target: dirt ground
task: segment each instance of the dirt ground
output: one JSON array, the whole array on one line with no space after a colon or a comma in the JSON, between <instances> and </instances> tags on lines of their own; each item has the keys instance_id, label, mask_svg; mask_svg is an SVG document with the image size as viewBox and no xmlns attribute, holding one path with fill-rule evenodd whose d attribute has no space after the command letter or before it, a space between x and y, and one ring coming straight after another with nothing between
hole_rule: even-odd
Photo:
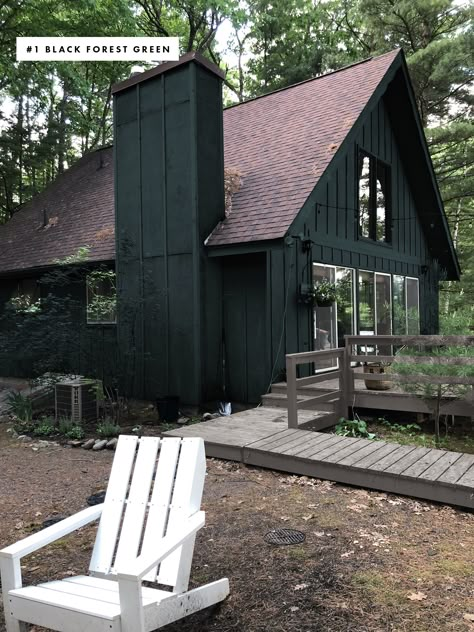
<instances>
[{"instance_id":1,"label":"dirt ground","mask_svg":"<svg viewBox=\"0 0 474 632\"><path fill-rule=\"evenodd\" d=\"M192 585L228 576L231 588L230 597L221 605L162 629L168 632L343 632L401 632L474 631L474 514L448 507L380 493L209 459L204 501L208 522L197 538L192 576ZM0 548L29 534L45 520L59 514L68 515L86 506L87 496L105 488L113 453L91 451L12 440L6 432L6 424L0 424L0 501L1 507ZM87 572L95 527L87 527L23 560L23 583L28 584ZM304 543L291 546L271 546L262 539L269 530L282 527L302 530L306 537ZM0 612L0 631L4 631L3 616Z\"/></svg>"}]
</instances>

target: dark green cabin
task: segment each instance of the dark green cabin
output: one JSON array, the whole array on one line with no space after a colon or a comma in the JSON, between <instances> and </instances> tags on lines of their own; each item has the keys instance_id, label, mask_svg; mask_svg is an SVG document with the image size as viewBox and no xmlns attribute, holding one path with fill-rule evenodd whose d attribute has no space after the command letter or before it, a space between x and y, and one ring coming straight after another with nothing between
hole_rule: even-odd
<instances>
[{"instance_id":1,"label":"dark green cabin","mask_svg":"<svg viewBox=\"0 0 474 632\"><path fill-rule=\"evenodd\" d=\"M60 225L69 229L69 252L88 244L87 265L115 266L117 277L117 323L90 323L87 344L95 348L97 357L116 358L109 342L116 339L115 355L126 359L127 391L143 398L177 394L183 403L197 405L224 398L235 402L258 403L273 381L284 379L285 353L340 346L346 333L435 333L438 328L438 283L445 279L458 279L460 273L402 52L390 53L222 110L222 72L197 54L185 55L180 61L162 65L114 86L114 169L110 147L84 157L52 186L67 188L71 201L53 212L59 221L35 238L48 254L28 268L12 269L13 253L0 253L0 273L18 278L55 265L50 259ZM327 305L313 305L308 296L313 285L334 287L338 299ZM0 229L0 245L14 241L20 230L13 220ZM39 195L17 215L40 213L44 203ZM84 223L81 231L71 210L78 203ZM3 375L16 369L6 357L0 368ZM110 371L102 361L102 373L107 380ZM99 217L101 224L83 233ZM5 300L12 293L4 283Z\"/></svg>"}]
</instances>

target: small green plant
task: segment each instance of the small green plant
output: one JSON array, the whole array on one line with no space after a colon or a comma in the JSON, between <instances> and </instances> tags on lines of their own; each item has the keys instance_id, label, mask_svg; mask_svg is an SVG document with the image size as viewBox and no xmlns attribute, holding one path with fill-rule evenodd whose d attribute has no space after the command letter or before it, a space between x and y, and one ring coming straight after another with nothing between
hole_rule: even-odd
<instances>
[{"instance_id":1,"label":"small green plant","mask_svg":"<svg viewBox=\"0 0 474 632\"><path fill-rule=\"evenodd\" d=\"M70 429L65 432L64 435L68 438L72 440L78 440L83 439L85 435L84 431L82 427L78 425L73 425Z\"/></svg>"},{"instance_id":2,"label":"small green plant","mask_svg":"<svg viewBox=\"0 0 474 632\"><path fill-rule=\"evenodd\" d=\"M33 434L36 436L50 436L54 434L57 434L58 430L57 426L55 425L54 420L50 417L41 417L38 421L33 428Z\"/></svg>"},{"instance_id":3,"label":"small green plant","mask_svg":"<svg viewBox=\"0 0 474 632\"><path fill-rule=\"evenodd\" d=\"M80 425L76 424L67 418L60 418L58 422L58 432L66 437L70 439L82 439L85 434L83 429Z\"/></svg>"},{"instance_id":4,"label":"small green plant","mask_svg":"<svg viewBox=\"0 0 474 632\"><path fill-rule=\"evenodd\" d=\"M6 395L6 401L9 407L9 412L13 413L20 421L25 422L30 422L32 419L32 404L30 399L26 396L19 392L12 391Z\"/></svg>"},{"instance_id":5,"label":"small green plant","mask_svg":"<svg viewBox=\"0 0 474 632\"><path fill-rule=\"evenodd\" d=\"M390 430L411 436L413 436L418 433L422 429L419 425L415 423L405 424L392 423L385 419L380 419L379 422L382 425L389 428Z\"/></svg>"},{"instance_id":6,"label":"small green plant","mask_svg":"<svg viewBox=\"0 0 474 632\"><path fill-rule=\"evenodd\" d=\"M342 436L356 437L360 438L373 439L376 437L375 433L370 433L368 430L366 421L362 420L356 415L356 419L352 420L348 420L344 418L341 418L335 428L335 434Z\"/></svg>"},{"instance_id":7,"label":"small green plant","mask_svg":"<svg viewBox=\"0 0 474 632\"><path fill-rule=\"evenodd\" d=\"M121 430L120 426L116 425L113 421L106 419L97 426L97 433L100 437L107 438L111 438L116 437L120 434Z\"/></svg>"}]
</instances>

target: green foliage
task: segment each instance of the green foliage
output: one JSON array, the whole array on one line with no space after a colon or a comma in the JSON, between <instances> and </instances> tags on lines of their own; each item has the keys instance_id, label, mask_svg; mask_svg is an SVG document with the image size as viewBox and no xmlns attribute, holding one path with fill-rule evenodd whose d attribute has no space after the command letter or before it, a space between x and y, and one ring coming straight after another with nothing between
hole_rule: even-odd
<instances>
[{"instance_id":1,"label":"green foliage","mask_svg":"<svg viewBox=\"0 0 474 632\"><path fill-rule=\"evenodd\" d=\"M97 426L97 433L100 437L105 438L111 438L119 436L121 432L121 428L112 421L106 419Z\"/></svg>"},{"instance_id":2,"label":"green foliage","mask_svg":"<svg viewBox=\"0 0 474 632\"><path fill-rule=\"evenodd\" d=\"M449 313L442 312L440 315L440 334L447 335L472 335L472 329L474 326L474 309L471 305L466 307L457 309L449 312Z\"/></svg>"},{"instance_id":3,"label":"green foliage","mask_svg":"<svg viewBox=\"0 0 474 632\"><path fill-rule=\"evenodd\" d=\"M43 437L50 436L54 435L58 433L58 429L55 423L53 418L49 417L42 417L35 423L32 429L32 433L34 436Z\"/></svg>"},{"instance_id":4,"label":"green foliage","mask_svg":"<svg viewBox=\"0 0 474 632\"><path fill-rule=\"evenodd\" d=\"M83 246L78 248L76 252L68 256L61 259L57 259L53 262L58 265L68 265L84 263L88 261L90 250L90 246Z\"/></svg>"},{"instance_id":5,"label":"green foliage","mask_svg":"<svg viewBox=\"0 0 474 632\"><path fill-rule=\"evenodd\" d=\"M32 419L32 403L29 397L25 396L20 392L9 392L6 397L6 401L9 407L9 412L13 413L17 419L23 422L30 422Z\"/></svg>"},{"instance_id":6,"label":"green foliage","mask_svg":"<svg viewBox=\"0 0 474 632\"><path fill-rule=\"evenodd\" d=\"M88 298L87 305L87 316L88 322L107 323L113 323L116 321L117 299L116 276L115 271L101 267L94 270L87 275L87 294Z\"/></svg>"},{"instance_id":7,"label":"green foliage","mask_svg":"<svg viewBox=\"0 0 474 632\"><path fill-rule=\"evenodd\" d=\"M369 439L376 439L376 434L368 432L367 422L356 416L356 419L352 420L348 420L344 418L341 418L335 428L335 434L342 436L355 437L359 437Z\"/></svg>"},{"instance_id":8,"label":"green foliage","mask_svg":"<svg viewBox=\"0 0 474 632\"><path fill-rule=\"evenodd\" d=\"M421 397L433 413L435 421L435 432L438 442L440 438L440 416L446 403L453 399L463 398L472 387L462 383L464 378L474 378L474 348L467 346L444 346L431 348L426 347L420 351L406 347L399 350L391 367L392 378L396 380L398 376L415 378L411 381L398 380L400 387L406 392ZM404 356L411 357L404 360ZM417 356L420 360L416 361Z\"/></svg>"},{"instance_id":9,"label":"green foliage","mask_svg":"<svg viewBox=\"0 0 474 632\"><path fill-rule=\"evenodd\" d=\"M85 435L83 428L79 425L74 423L68 418L60 418L58 421L57 430L60 434L70 439L82 439Z\"/></svg>"},{"instance_id":10,"label":"green foliage","mask_svg":"<svg viewBox=\"0 0 474 632\"><path fill-rule=\"evenodd\" d=\"M25 294L12 297L9 302L10 306L19 313L38 313L41 309L41 300L39 299L35 301L29 295Z\"/></svg>"},{"instance_id":11,"label":"green foliage","mask_svg":"<svg viewBox=\"0 0 474 632\"><path fill-rule=\"evenodd\" d=\"M421 431L421 427L417 424L414 423L406 424L391 423L391 422L383 418L378 420L381 425L386 427L395 432L412 436L416 435L417 433Z\"/></svg>"}]
</instances>

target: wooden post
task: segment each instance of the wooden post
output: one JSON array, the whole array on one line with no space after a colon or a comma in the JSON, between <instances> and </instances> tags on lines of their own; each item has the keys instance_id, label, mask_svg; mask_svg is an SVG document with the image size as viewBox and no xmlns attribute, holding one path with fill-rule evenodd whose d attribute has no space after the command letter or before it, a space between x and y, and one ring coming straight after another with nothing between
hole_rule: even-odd
<instances>
[{"instance_id":1,"label":"wooden post","mask_svg":"<svg viewBox=\"0 0 474 632\"><path fill-rule=\"evenodd\" d=\"M288 422L288 428L298 428L297 396L296 375L296 364L295 359L290 356L286 356L287 387Z\"/></svg>"},{"instance_id":2,"label":"wooden post","mask_svg":"<svg viewBox=\"0 0 474 632\"><path fill-rule=\"evenodd\" d=\"M343 402L344 412L343 417L349 418L350 414L349 412L352 405L354 393L354 380L351 368L352 343L348 339L346 335L345 340L344 355L342 361L343 362L344 384L344 404Z\"/></svg>"}]
</instances>

